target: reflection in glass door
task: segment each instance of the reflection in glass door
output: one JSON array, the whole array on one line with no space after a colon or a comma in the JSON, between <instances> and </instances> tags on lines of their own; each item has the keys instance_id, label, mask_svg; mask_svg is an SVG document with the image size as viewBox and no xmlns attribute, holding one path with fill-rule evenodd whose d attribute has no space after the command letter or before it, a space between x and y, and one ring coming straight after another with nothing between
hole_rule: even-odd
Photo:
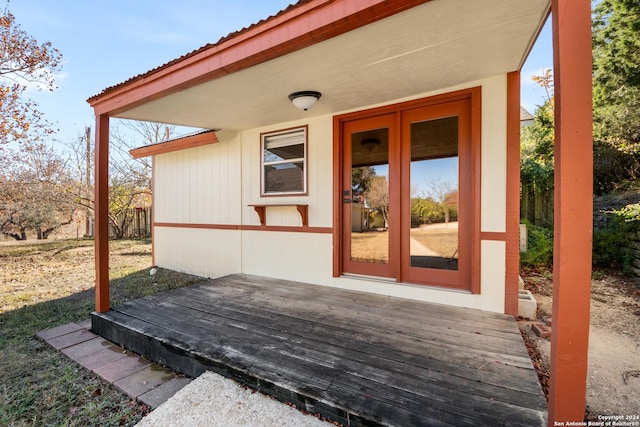
<instances>
[{"instance_id":1,"label":"reflection in glass door","mask_svg":"<svg viewBox=\"0 0 640 427\"><path fill-rule=\"evenodd\" d=\"M333 265L340 274L347 273L388 278L403 282L472 290L475 271L472 262L477 253L477 206L477 146L471 138L471 98L459 98L444 102L417 104L402 104L394 111L366 117L360 116L341 122L340 126L340 231L339 262Z\"/></svg>"},{"instance_id":2,"label":"reflection in glass door","mask_svg":"<svg viewBox=\"0 0 640 427\"><path fill-rule=\"evenodd\" d=\"M469 101L463 100L403 111L402 120L402 165L407 165L402 174L402 245L402 280L408 282L467 289L471 286L469 281L471 242L469 230L472 223L471 210L473 199L471 180L473 170L470 151Z\"/></svg>"},{"instance_id":3,"label":"reflection in glass door","mask_svg":"<svg viewBox=\"0 0 640 427\"><path fill-rule=\"evenodd\" d=\"M387 232L389 227L389 189L388 160L389 132L387 128L354 133L351 137L352 162L351 169L351 177L352 201L351 205L352 219L351 242L351 260L355 261L387 264L389 257L389 237Z\"/></svg>"},{"instance_id":4,"label":"reflection in glass door","mask_svg":"<svg viewBox=\"0 0 640 427\"><path fill-rule=\"evenodd\" d=\"M393 244L390 236L394 235L394 221L398 220L394 215L394 209L391 205L390 149L393 145L392 130L395 116L383 116L351 122L346 125L344 141L345 159L343 183L343 225L344 253L343 264L346 272L387 277L394 277L394 264L396 255L392 251Z\"/></svg>"},{"instance_id":5,"label":"reflection in glass door","mask_svg":"<svg viewBox=\"0 0 640 427\"><path fill-rule=\"evenodd\" d=\"M411 200L410 198L411 226L409 237L410 263L411 267L457 270L458 264L458 116L411 123L410 149L411 153L410 176Z\"/></svg>"}]
</instances>

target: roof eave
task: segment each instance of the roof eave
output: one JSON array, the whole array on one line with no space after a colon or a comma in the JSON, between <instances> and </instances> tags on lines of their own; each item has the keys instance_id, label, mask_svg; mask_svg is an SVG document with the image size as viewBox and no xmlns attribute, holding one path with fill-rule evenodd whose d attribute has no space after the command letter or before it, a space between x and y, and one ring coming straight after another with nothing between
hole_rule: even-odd
<instances>
[{"instance_id":1,"label":"roof eave","mask_svg":"<svg viewBox=\"0 0 640 427\"><path fill-rule=\"evenodd\" d=\"M364 0L356 2L337 2L330 0L311 0L292 7L273 17L226 38L214 45L208 46L118 85L106 89L100 94L87 99L97 115L114 115L149 101L196 85L204 81L211 80L245 69L331 38L427 2L431 0Z\"/></svg>"}]
</instances>

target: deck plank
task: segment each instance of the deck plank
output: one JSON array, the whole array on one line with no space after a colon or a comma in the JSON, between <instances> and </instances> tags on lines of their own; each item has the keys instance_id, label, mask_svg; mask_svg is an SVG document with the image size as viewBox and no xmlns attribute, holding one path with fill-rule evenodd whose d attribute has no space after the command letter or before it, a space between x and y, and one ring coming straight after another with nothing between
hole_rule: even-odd
<instances>
[{"instance_id":1,"label":"deck plank","mask_svg":"<svg viewBox=\"0 0 640 427\"><path fill-rule=\"evenodd\" d=\"M267 345L276 345L288 351L296 350L302 354L313 352L319 364L327 360L356 362L361 365L349 368L354 371L369 371L370 376L376 374L370 370L376 368L382 372L377 375L384 379L387 373L402 375L422 381L449 383L458 383L455 389L468 392L476 390L478 394L490 398L498 395L514 404L518 403L514 398L513 389L528 394L531 389L536 390L536 382L524 388L521 382L527 379L501 368L498 363L488 363L484 360L463 367L461 363L451 363L439 360L433 353L439 353L444 360L452 357L434 346L421 348L423 352L427 352L430 356L408 354L398 348L404 348L406 344L396 346L391 342L381 345L372 345L353 336L340 336L340 331L327 331L322 329L293 331L291 327L286 331L272 324L268 327L263 326L263 322L246 323L235 318L232 323L207 313L201 313L186 307L173 306L170 302L160 306L163 311L172 313L172 317L163 319L159 323L172 321L175 329L183 331L192 328L215 329L215 340L222 341L229 335L243 335L245 331L264 339L275 339L277 343L271 342ZM155 313L147 311L159 308L152 305L144 307L138 303L136 310L139 314L146 311L146 319L156 317ZM237 331L223 330L230 325L241 330ZM191 318L180 320L185 315ZM316 347L322 352L315 352Z\"/></svg>"},{"instance_id":2,"label":"deck plank","mask_svg":"<svg viewBox=\"0 0 640 427\"><path fill-rule=\"evenodd\" d=\"M233 275L129 302L113 308L110 312L93 316L94 329L119 343L175 368L182 368L188 375L196 375L204 369L212 369L283 400L291 401L345 424L360 425L545 425L546 403L514 319L502 315L273 279L242 275Z\"/></svg>"},{"instance_id":3,"label":"deck plank","mask_svg":"<svg viewBox=\"0 0 640 427\"><path fill-rule=\"evenodd\" d=\"M256 313L261 310L254 308L252 312L235 311L230 307L231 303L216 307L197 301L182 301L184 310L192 312L202 311L202 316L211 321L232 322L255 332L268 334L283 333L296 337L311 337L317 343L339 346L350 346L358 351L414 366L418 364L428 364L429 369L447 373L453 370L460 376L467 376L473 381L482 381L490 384L492 380L500 387L513 389L527 393L532 389L536 390L537 380L529 375L518 377L507 371L500 365L509 365L528 370L533 370L529 357L518 358L497 353L466 348L462 340L452 345L410 337L403 333L385 334L376 338L377 330L360 327L354 329L355 321L348 325L351 329L321 325L305 319L292 319L287 316L271 313ZM180 304L181 297L172 298L171 304ZM263 325L268 325L268 330L262 332ZM459 357L451 358L452 354L457 353ZM171 310L181 311L177 307ZM487 363L488 359L495 363Z\"/></svg>"}]
</instances>

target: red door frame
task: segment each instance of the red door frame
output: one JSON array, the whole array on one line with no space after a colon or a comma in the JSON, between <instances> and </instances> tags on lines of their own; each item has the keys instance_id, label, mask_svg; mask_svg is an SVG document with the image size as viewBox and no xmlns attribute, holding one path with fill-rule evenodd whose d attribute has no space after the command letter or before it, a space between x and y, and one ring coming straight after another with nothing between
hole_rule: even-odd
<instances>
[{"instance_id":1,"label":"red door frame","mask_svg":"<svg viewBox=\"0 0 640 427\"><path fill-rule=\"evenodd\" d=\"M445 117L458 116L458 134L459 181L458 185L459 193L459 199L464 201L458 205L459 230L458 271L427 268L411 267L409 257L404 258L401 267L401 277L403 282L429 285L433 284L450 288L464 290L470 290L471 234L471 227L473 219L473 188L474 177L473 162L473 156L479 154L473 152L473 148L471 141L471 103L469 98L461 100L444 102L433 105L402 111L401 115L403 147L409 147L411 143L411 124L415 121L431 120ZM409 239L410 219L409 204L411 189L409 185L402 185L401 194L403 212L401 218L402 242L401 253L408 254L410 243ZM406 148L403 152L402 165L408 165L411 161L411 151ZM404 184L410 182L410 168L403 168L401 172Z\"/></svg>"},{"instance_id":2,"label":"red door frame","mask_svg":"<svg viewBox=\"0 0 640 427\"><path fill-rule=\"evenodd\" d=\"M333 240L334 244L333 263L333 277L340 277L345 271L344 259L345 249L343 242L343 234L347 225L343 216L342 188L346 178L344 148L341 143L345 135L345 126L347 122L391 114L395 114L397 137L399 142L402 122L402 112L418 108L431 107L452 102L468 100L470 104L470 166L471 170L465 171L465 179L471 187L469 204L471 212L467 236L460 237L470 242L468 254L470 260L465 277L468 282L463 284L459 287L448 283L420 283L457 289L463 288L473 293L480 293L480 168L481 160L480 155L481 125L481 87L477 87L430 97L346 114L334 117L334 144L333 148L334 184L334 225ZM401 168L389 168L389 182L401 183ZM408 278L400 270L397 281L402 282ZM400 242L390 242L397 245L392 247L400 248ZM398 152L392 155L399 155L400 144L396 144ZM396 239L401 237L396 233Z\"/></svg>"},{"instance_id":3,"label":"red door frame","mask_svg":"<svg viewBox=\"0 0 640 427\"><path fill-rule=\"evenodd\" d=\"M396 218L400 215L391 209L398 205L399 197L399 186L397 170L399 163L397 136L397 114L393 113L345 121L343 125L343 134L346 146L342 147L343 153L343 170L346 172L346 165L351 165L351 140L349 136L353 133L376 129L389 128L389 151L388 155L389 175L390 217ZM360 262L351 260L351 244L350 233L346 232L342 234L342 267L344 271L348 270L350 273L390 278L396 278L398 273L398 250L393 250L399 246L399 235L400 229L398 221L390 221L388 232L389 241L388 262L384 264L382 263ZM345 231L351 229L351 203L345 204L343 198L352 196L350 191L348 196L344 193L351 188L351 172L342 174L342 185L340 189L342 208L342 226Z\"/></svg>"}]
</instances>

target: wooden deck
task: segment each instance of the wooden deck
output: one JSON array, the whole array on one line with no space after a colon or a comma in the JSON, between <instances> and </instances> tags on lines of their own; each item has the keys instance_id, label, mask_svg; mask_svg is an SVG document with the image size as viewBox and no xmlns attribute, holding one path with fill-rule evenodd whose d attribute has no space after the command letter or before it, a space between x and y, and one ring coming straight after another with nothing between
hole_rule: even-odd
<instances>
[{"instance_id":1,"label":"wooden deck","mask_svg":"<svg viewBox=\"0 0 640 427\"><path fill-rule=\"evenodd\" d=\"M122 304L103 314L92 314L92 330L106 338L160 363L194 377L208 369L233 378L251 387L346 425L384 425L407 426L447 425L460 426L508 425L527 426L546 425L547 404L514 319L503 315L253 276L233 275Z\"/></svg>"}]
</instances>

